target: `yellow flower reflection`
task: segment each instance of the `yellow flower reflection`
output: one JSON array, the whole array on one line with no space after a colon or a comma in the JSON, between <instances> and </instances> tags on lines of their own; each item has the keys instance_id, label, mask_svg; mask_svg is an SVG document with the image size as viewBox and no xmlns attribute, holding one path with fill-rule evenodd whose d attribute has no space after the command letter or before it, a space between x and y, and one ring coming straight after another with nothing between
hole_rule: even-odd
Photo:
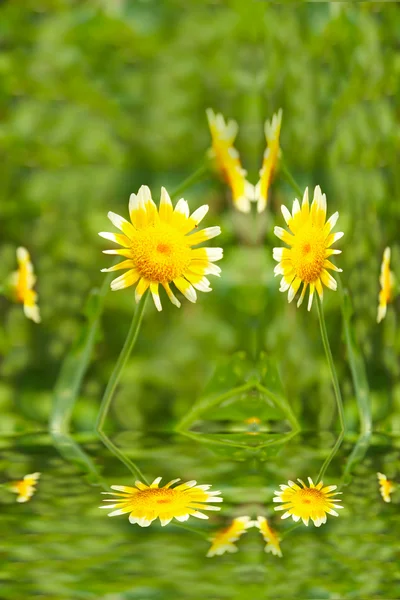
<instances>
[{"instance_id":1,"label":"yellow flower reflection","mask_svg":"<svg viewBox=\"0 0 400 600\"><path fill-rule=\"evenodd\" d=\"M283 503L282 506L275 507L275 510L283 510L287 511L280 517L284 519L291 516L296 523L300 518L307 527L310 519L313 521L315 526L318 527L322 524L326 523L327 518L327 514L338 516L334 508L340 509L344 507L334 503L342 500L332 497L342 492L333 492L337 489L336 485L323 487L322 481L315 485L310 477L308 479L309 487L299 478L300 486L290 480L287 485L280 485L281 491L275 491L276 497L272 498L274 502Z\"/></svg>"},{"instance_id":2,"label":"yellow flower reflection","mask_svg":"<svg viewBox=\"0 0 400 600\"><path fill-rule=\"evenodd\" d=\"M234 519L228 527L219 531L211 538L212 544L206 556L211 557L224 554L225 552L232 553L237 552L237 547L233 542L237 541L246 531L246 530L254 525L249 516L242 516Z\"/></svg>"},{"instance_id":3,"label":"yellow flower reflection","mask_svg":"<svg viewBox=\"0 0 400 600\"><path fill-rule=\"evenodd\" d=\"M259 515L254 523L255 527L259 529L262 534L265 541L267 542L265 548L265 552L269 552L277 556L282 557L282 553L280 547L279 538L276 532L270 527L266 518Z\"/></svg>"},{"instance_id":4,"label":"yellow flower reflection","mask_svg":"<svg viewBox=\"0 0 400 600\"><path fill-rule=\"evenodd\" d=\"M11 285L17 301L23 304L25 316L37 323L40 323L40 313L37 304L37 293L33 290L36 280L34 273L33 266L31 262L29 252L23 247L18 247L17 252L18 270L11 274Z\"/></svg>"},{"instance_id":5,"label":"yellow flower reflection","mask_svg":"<svg viewBox=\"0 0 400 600\"><path fill-rule=\"evenodd\" d=\"M222 177L231 188L234 205L239 210L243 212L250 212L250 203L254 198L254 186L246 180L246 176L247 172L242 168L238 152L233 146L238 130L237 124L233 119L226 123L222 114L216 114L210 107L206 112L212 139L212 145L211 156L215 159L216 165Z\"/></svg>"},{"instance_id":6,"label":"yellow flower reflection","mask_svg":"<svg viewBox=\"0 0 400 600\"><path fill-rule=\"evenodd\" d=\"M308 189L305 190L301 208L298 199L294 200L292 214L283 204L281 209L290 232L280 227L275 227L274 232L277 237L287 244L290 248L273 248L273 258L279 263L274 270L275 276L282 275L280 291L284 292L288 290L288 299L290 303L303 283L303 288L297 306L301 305L308 285L309 291L308 311L311 308L315 289L322 300L323 294L323 285L335 291L337 287L337 281L329 274L327 269L339 272L343 271L330 262L329 257L335 254L339 254L341 250L331 249L331 245L343 236L342 232L334 234L330 233L337 221L339 213L334 213L326 222L326 198L318 185L314 191L313 203L309 207Z\"/></svg>"},{"instance_id":7,"label":"yellow flower reflection","mask_svg":"<svg viewBox=\"0 0 400 600\"><path fill-rule=\"evenodd\" d=\"M379 303L377 317L377 322L380 323L386 315L387 309L387 305L393 298L394 282L395 284L393 272L390 269L390 264L391 252L389 247L387 247L384 252L382 261L380 279L379 279L381 288L379 295Z\"/></svg>"},{"instance_id":8,"label":"yellow flower reflection","mask_svg":"<svg viewBox=\"0 0 400 600\"><path fill-rule=\"evenodd\" d=\"M11 491L18 494L16 501L20 503L24 503L30 500L36 490L36 486L39 478L41 474L38 472L36 472L31 474L25 475L23 479L12 483L8 486Z\"/></svg>"},{"instance_id":9,"label":"yellow flower reflection","mask_svg":"<svg viewBox=\"0 0 400 600\"><path fill-rule=\"evenodd\" d=\"M135 294L136 303L140 299L149 287L157 310L162 310L159 292L159 284L163 287L172 303L180 308L180 304L170 287L172 281L177 288L190 302L196 302L196 291L211 292L210 283L206 275L220 275L220 268L213 263L222 258L223 252L221 248L197 248L198 245L220 234L220 227L216 226L197 231L198 225L208 211L208 205L201 206L190 215L187 202L183 199L179 200L174 209L166 188L162 188L159 211L152 199L150 189L146 186L142 186L137 195L131 194L129 204L130 222L112 212L108 213L109 220L123 233L119 234L101 232L99 235L120 245L122 249L105 250L104 253L123 256L127 259L103 272L128 269L125 273L112 281L111 290L119 290L137 284Z\"/></svg>"},{"instance_id":10,"label":"yellow flower reflection","mask_svg":"<svg viewBox=\"0 0 400 600\"><path fill-rule=\"evenodd\" d=\"M176 483L181 479L172 480L163 487L158 487L162 477L157 477L149 487L138 480L134 483L136 487L120 486L110 486L119 493L101 492L115 497L103 500L108 504L99 508L114 509L108 516L115 516L129 513L129 521L142 527L148 527L155 519L159 518L162 526L166 525L174 518L182 522L192 516L202 519L208 519L208 516L199 510L220 510L220 507L211 506L207 503L219 503L223 501L219 491L210 491L210 485L197 485L197 481L190 481L171 488Z\"/></svg>"},{"instance_id":11,"label":"yellow flower reflection","mask_svg":"<svg viewBox=\"0 0 400 600\"><path fill-rule=\"evenodd\" d=\"M257 209L259 213L264 211L267 203L268 191L276 170L280 153L280 146L279 142L282 118L282 108L273 117L271 121L266 121L264 129L267 143L267 148L264 153L263 164L260 173L260 179L255 188L255 199L257 202Z\"/></svg>"},{"instance_id":12,"label":"yellow flower reflection","mask_svg":"<svg viewBox=\"0 0 400 600\"><path fill-rule=\"evenodd\" d=\"M378 472L377 474L378 480L380 487L380 492L382 497L384 501L388 503L391 502L391 494L393 491L395 486L394 485L392 481L387 479L386 475L383 474Z\"/></svg>"}]
</instances>

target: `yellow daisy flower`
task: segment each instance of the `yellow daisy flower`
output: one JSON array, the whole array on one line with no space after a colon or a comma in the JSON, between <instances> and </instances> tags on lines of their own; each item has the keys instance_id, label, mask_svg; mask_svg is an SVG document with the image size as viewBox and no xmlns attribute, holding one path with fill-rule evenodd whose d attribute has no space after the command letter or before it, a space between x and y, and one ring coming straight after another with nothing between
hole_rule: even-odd
<instances>
[{"instance_id":1,"label":"yellow daisy flower","mask_svg":"<svg viewBox=\"0 0 400 600\"><path fill-rule=\"evenodd\" d=\"M10 491L14 492L18 494L17 502L22 503L29 501L35 492L37 482L41 474L38 472L26 475L25 475L23 479L12 483L8 486Z\"/></svg>"},{"instance_id":2,"label":"yellow daisy flower","mask_svg":"<svg viewBox=\"0 0 400 600\"><path fill-rule=\"evenodd\" d=\"M283 204L281 209L290 232L280 227L275 227L274 232L276 236L287 244L290 248L273 248L273 258L279 263L274 270L275 276L283 275L280 287L281 293L289 290L288 299L290 303L303 283L303 288L297 304L298 308L303 301L307 287L309 285L309 294L308 311L311 308L315 289L322 300L323 294L323 284L333 290L337 289L337 282L326 270L343 271L330 262L329 257L335 254L339 254L341 250L331 249L330 246L344 235L342 232L334 234L330 233L337 221L339 213L334 213L326 222L326 198L318 185L314 191L314 197L310 208L308 196L308 188L305 189L301 208L299 202L296 198L293 204L292 215Z\"/></svg>"},{"instance_id":3,"label":"yellow daisy flower","mask_svg":"<svg viewBox=\"0 0 400 600\"><path fill-rule=\"evenodd\" d=\"M159 518L162 526L166 525L174 518L182 522L193 516L203 519L209 518L197 509L208 510L220 510L220 507L210 506L206 503L223 501L219 491L208 491L211 485L197 485L197 481L191 481L179 485L174 488L170 487L181 479L172 480L163 487L159 488L161 477L157 477L149 487L138 480L134 483L136 487L120 486L111 486L111 489L116 490L121 493L102 492L116 497L104 500L108 505L99 507L104 509L117 508L107 516L114 516L129 513L129 521L133 524L137 523L141 527L148 527L155 519Z\"/></svg>"},{"instance_id":4,"label":"yellow daisy flower","mask_svg":"<svg viewBox=\"0 0 400 600\"><path fill-rule=\"evenodd\" d=\"M23 304L25 316L37 323L41 322L39 308L36 303L37 299L37 294L33 289L36 281L29 253L24 247L18 247L17 252L18 270L11 274L11 285L17 301Z\"/></svg>"},{"instance_id":5,"label":"yellow daisy flower","mask_svg":"<svg viewBox=\"0 0 400 600\"><path fill-rule=\"evenodd\" d=\"M233 119L226 123L222 114L216 114L209 108L206 112L212 139L211 157L215 159L216 165L226 183L230 186L235 207L242 212L250 212L250 203L254 198L254 186L246 180L247 172L242 168L238 151L232 146L238 131L238 125Z\"/></svg>"},{"instance_id":6,"label":"yellow daisy flower","mask_svg":"<svg viewBox=\"0 0 400 600\"><path fill-rule=\"evenodd\" d=\"M255 198L257 201L257 209L259 213L264 211L267 203L268 191L276 170L280 153L280 147L279 142L282 118L282 109L279 110L273 117L271 121L266 121L264 128L267 143L267 147L264 153L262 169L259 171L260 179L255 188Z\"/></svg>"},{"instance_id":7,"label":"yellow daisy flower","mask_svg":"<svg viewBox=\"0 0 400 600\"><path fill-rule=\"evenodd\" d=\"M233 542L237 541L246 531L246 530L254 525L253 521L251 520L249 516L243 516L241 517L235 518L229 526L217 532L211 539L212 544L206 556L211 557L224 554L225 552L232 553L237 552L237 547Z\"/></svg>"},{"instance_id":8,"label":"yellow daisy flower","mask_svg":"<svg viewBox=\"0 0 400 600\"><path fill-rule=\"evenodd\" d=\"M379 303L377 317L377 322L380 323L386 315L387 308L387 304L392 300L395 281L393 272L390 269L390 264L391 252L389 247L387 247L384 252L382 261L380 279L379 279L381 288L379 295Z\"/></svg>"},{"instance_id":9,"label":"yellow daisy flower","mask_svg":"<svg viewBox=\"0 0 400 600\"><path fill-rule=\"evenodd\" d=\"M302 480L298 479L302 487L290 480L287 485L280 485L281 491L275 491L276 497L272 498L274 502L283 503L282 506L275 507L275 510L283 510L287 511L280 517L284 519L291 516L296 523L301 519L307 527L310 519L313 521L315 526L318 527L322 524L326 523L328 513L336 517L339 514L333 508L341 509L343 506L333 503L342 501L332 497L342 492L333 492L337 487L336 485L323 487L322 481L315 485L310 477L308 478L309 488Z\"/></svg>"},{"instance_id":10,"label":"yellow daisy flower","mask_svg":"<svg viewBox=\"0 0 400 600\"><path fill-rule=\"evenodd\" d=\"M203 292L211 292L210 283L206 275L220 275L220 268L213 263L221 259L224 251L220 248L197 248L199 244L220 234L220 227L216 226L197 231L198 225L208 211L208 205L201 206L189 216L189 206L183 198L179 200L174 209L166 188L162 188L159 211L152 199L150 189L146 186L141 186L137 195L131 194L129 202L130 222L112 212L108 212L109 219L123 234L101 232L99 235L120 245L123 249L104 250L103 253L120 255L128 259L110 268L101 270L105 272L127 269L125 273L112 281L111 290L119 290L137 284L135 294L136 303L140 299L149 287L157 310L162 310L159 292L159 284L163 287L172 303L180 308L180 303L170 288L171 281L190 302L197 302L196 289Z\"/></svg>"},{"instance_id":11,"label":"yellow daisy flower","mask_svg":"<svg viewBox=\"0 0 400 600\"><path fill-rule=\"evenodd\" d=\"M392 501L391 500L390 496L393 491L395 486L394 485L392 481L387 479L386 475L383 474L378 472L377 475L380 487L380 492L382 497L384 501L388 503Z\"/></svg>"},{"instance_id":12,"label":"yellow daisy flower","mask_svg":"<svg viewBox=\"0 0 400 600\"><path fill-rule=\"evenodd\" d=\"M280 547L279 538L276 532L270 527L266 518L258 515L257 519L254 523L255 527L259 529L262 534L264 539L267 543L265 547L265 552L269 552L277 556L282 557L282 553Z\"/></svg>"}]
</instances>

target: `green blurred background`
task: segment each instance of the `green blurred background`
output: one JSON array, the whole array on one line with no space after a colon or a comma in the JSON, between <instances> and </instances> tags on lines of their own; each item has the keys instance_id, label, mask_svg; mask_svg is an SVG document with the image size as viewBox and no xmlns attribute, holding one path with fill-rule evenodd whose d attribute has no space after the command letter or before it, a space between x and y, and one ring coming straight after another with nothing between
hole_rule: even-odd
<instances>
[{"instance_id":1,"label":"green blurred background","mask_svg":"<svg viewBox=\"0 0 400 600\"><path fill-rule=\"evenodd\" d=\"M107 245L96 232L112 229L106 217L109 209L126 217L129 194L147 183L158 201L161 184L171 190L200 166L211 143L204 111L209 107L239 121L240 131L236 145L252 182L256 183L264 149L263 122L283 107L281 145L286 161L302 188L320 184L328 199L328 212L341 211L337 229L345 232L336 262L343 270L342 281L351 294L355 310L354 332L366 362L375 428L394 433L400 424L399 346L394 305L381 325L376 324L380 263L385 246L391 245L393 270L398 273L400 196L399 150L400 10L398 3L274 3L262 1L104 0L28 0L23 4L9 0L0 5L1 199L0 282L15 268L15 249L21 244L29 249L36 269L42 324L36 325L24 318L22 307L0 297L0 383L1 431L15 433L31 426L42 428L47 424L56 381L65 357L83 329L88 294L103 283L100 269L111 265L111 258L100 253ZM273 275L272 247L280 244L272 234L274 224L283 225L279 205L293 203L294 193L278 174L272 187L266 213L254 220L233 211L227 188L213 174L184 193L192 209L206 202L211 206L204 225L221 225L223 233L215 242L225 249L221 280L212 279L212 294L200 294L196 305L184 302L180 311L163 298L163 313L148 305L138 345L127 367L107 425L120 429L168 429L191 407L218 363L238 351L251 352L256 330L260 346L278 365L285 391L303 428L330 428L336 423L330 377L320 338L315 305L311 314L288 303ZM101 395L124 340L134 308L133 289L108 294L91 364L72 420L76 431L92 428ZM327 292L325 296L327 323L351 429L358 429L357 410L343 336L339 293Z\"/></svg>"}]
</instances>

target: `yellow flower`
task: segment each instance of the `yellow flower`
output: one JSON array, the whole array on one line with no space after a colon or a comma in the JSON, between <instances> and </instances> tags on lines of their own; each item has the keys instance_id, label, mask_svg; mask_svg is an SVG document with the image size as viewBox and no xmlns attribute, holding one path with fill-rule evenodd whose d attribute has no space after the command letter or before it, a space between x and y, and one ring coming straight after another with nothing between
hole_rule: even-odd
<instances>
[{"instance_id":1,"label":"yellow flower","mask_svg":"<svg viewBox=\"0 0 400 600\"><path fill-rule=\"evenodd\" d=\"M270 527L266 518L258 515L256 523L254 522L255 527L259 529L262 534L264 539L267 543L265 547L265 552L269 552L277 556L282 557L282 553L280 547L279 538L276 532L272 529Z\"/></svg>"},{"instance_id":2,"label":"yellow flower","mask_svg":"<svg viewBox=\"0 0 400 600\"><path fill-rule=\"evenodd\" d=\"M378 472L377 475L380 486L380 492L382 497L384 501L388 503L392 501L391 500L390 496L393 491L395 486L394 485L392 481L387 479L386 475L383 474Z\"/></svg>"},{"instance_id":3,"label":"yellow flower","mask_svg":"<svg viewBox=\"0 0 400 600\"><path fill-rule=\"evenodd\" d=\"M101 232L99 235L120 245L123 249L104 250L104 253L120 255L128 259L102 272L128 269L125 273L111 282L111 290L118 290L137 284L135 294L136 303L140 300L145 291L150 288L157 310L162 310L159 292L159 284L163 287L172 303L180 308L180 303L170 288L171 281L190 302L197 302L196 289L205 292L211 291L210 283L206 276L210 274L219 276L220 268L213 263L221 259L224 251L220 248L197 248L199 244L220 234L220 227L211 227L198 231L198 225L208 211L208 205L201 206L189 216L189 207L184 199L179 199L174 210L167 191L162 187L159 211L152 199L148 186L141 186L137 195L131 194L129 202L130 223L115 213L109 211L108 216L111 221L123 234Z\"/></svg>"},{"instance_id":4,"label":"yellow flower","mask_svg":"<svg viewBox=\"0 0 400 600\"><path fill-rule=\"evenodd\" d=\"M18 494L17 502L22 503L27 502L32 496L36 490L36 485L40 475L39 471L31 474L25 475L23 479L12 483L8 486L10 490Z\"/></svg>"},{"instance_id":5,"label":"yellow flower","mask_svg":"<svg viewBox=\"0 0 400 600\"><path fill-rule=\"evenodd\" d=\"M264 211L267 203L268 191L276 170L278 161L280 154L280 147L279 142L282 117L282 109L279 109L278 113L274 114L271 121L266 121L264 128L267 144L267 148L264 153L262 169L259 171L260 179L258 183L255 187L255 198L257 201L257 209L259 213Z\"/></svg>"},{"instance_id":6,"label":"yellow flower","mask_svg":"<svg viewBox=\"0 0 400 600\"><path fill-rule=\"evenodd\" d=\"M11 274L11 285L17 301L23 304L25 316L38 324L40 321L40 316L39 309L36 303L37 299L37 293L33 290L36 280L28 251L22 247L18 247L17 252L18 270Z\"/></svg>"},{"instance_id":7,"label":"yellow flower","mask_svg":"<svg viewBox=\"0 0 400 600\"><path fill-rule=\"evenodd\" d=\"M225 552L232 553L237 552L237 547L233 542L237 541L246 531L246 530L254 525L249 516L243 516L241 517L235 518L229 526L219 531L211 538L212 544L206 556L211 557L224 554Z\"/></svg>"},{"instance_id":8,"label":"yellow flower","mask_svg":"<svg viewBox=\"0 0 400 600\"><path fill-rule=\"evenodd\" d=\"M329 261L330 256L341 252L340 250L330 249L331 245L343 236L342 232L334 234L330 233L337 221L339 214L335 212L326 222L326 198L318 185L314 191L314 197L310 208L308 197L308 187L305 191L301 208L299 202L296 198L293 204L292 215L283 204L281 209L290 232L276 226L274 230L275 235L287 244L290 248L273 248L273 258L280 263L274 269L275 275L283 275L280 287L281 293L289 290L288 299L290 303L303 283L303 288L297 306L301 305L308 285L309 293L308 311L311 308L315 289L322 300L323 294L323 284L333 290L337 289L337 283L327 270L342 271Z\"/></svg>"},{"instance_id":9,"label":"yellow flower","mask_svg":"<svg viewBox=\"0 0 400 600\"><path fill-rule=\"evenodd\" d=\"M334 508L341 509L343 506L333 503L342 501L332 497L342 492L333 492L337 487L336 485L323 487L322 481L315 486L311 478L308 478L309 484L309 488L302 480L298 479L302 487L290 480L287 485L280 485L281 491L275 491L276 497L272 498L274 502L283 503L283 505L275 508L275 510L283 510L287 511L280 517L284 519L291 516L296 523L301 519L307 527L310 519L313 521L316 527L327 522L327 513L337 517L338 515Z\"/></svg>"},{"instance_id":10,"label":"yellow flower","mask_svg":"<svg viewBox=\"0 0 400 600\"><path fill-rule=\"evenodd\" d=\"M206 113L212 138L212 145L211 156L215 159L216 165L226 183L230 186L235 207L242 212L250 212L250 203L254 198L254 186L246 180L246 176L247 172L242 168L238 152L233 145L235 139L238 131L238 127L236 122L232 120L226 123L222 114L215 114L212 109L207 109Z\"/></svg>"},{"instance_id":11,"label":"yellow flower","mask_svg":"<svg viewBox=\"0 0 400 600\"><path fill-rule=\"evenodd\" d=\"M148 527L155 519L159 518L162 526L166 525L174 518L182 522L193 516L203 519L209 518L197 509L208 510L220 510L220 507L208 506L207 503L224 501L219 495L221 491L208 491L211 485L197 485L197 481L190 481L171 488L172 485L181 479L176 479L171 481L163 487L157 487L162 477L157 477L149 487L139 481L134 482L136 487L120 486L111 486L111 489L116 490L121 493L102 492L116 497L115 498L103 500L111 504L99 507L104 509L117 508L107 516L114 516L129 513L129 521L133 524L137 523L141 527Z\"/></svg>"},{"instance_id":12,"label":"yellow flower","mask_svg":"<svg viewBox=\"0 0 400 600\"><path fill-rule=\"evenodd\" d=\"M387 304L393 299L394 282L395 284L393 272L390 269L390 264L391 252L389 247L387 247L384 252L382 261L380 279L379 279L381 288L379 295L379 303L377 317L377 322L380 323L386 314L387 308Z\"/></svg>"}]
</instances>

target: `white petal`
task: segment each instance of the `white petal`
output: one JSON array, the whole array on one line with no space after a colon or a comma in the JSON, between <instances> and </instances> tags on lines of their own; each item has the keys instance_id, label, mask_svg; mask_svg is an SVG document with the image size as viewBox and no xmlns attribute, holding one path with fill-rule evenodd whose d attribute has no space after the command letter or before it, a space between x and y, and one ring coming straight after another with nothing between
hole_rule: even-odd
<instances>
[{"instance_id":1,"label":"white petal","mask_svg":"<svg viewBox=\"0 0 400 600\"><path fill-rule=\"evenodd\" d=\"M289 226L289 222L292 218L292 216L290 212L285 205L281 205L281 211L285 220L287 225Z\"/></svg>"},{"instance_id":2,"label":"white petal","mask_svg":"<svg viewBox=\"0 0 400 600\"><path fill-rule=\"evenodd\" d=\"M190 218L198 224L199 224L207 213L209 209L209 205L203 205L193 212Z\"/></svg>"},{"instance_id":3,"label":"white petal","mask_svg":"<svg viewBox=\"0 0 400 600\"><path fill-rule=\"evenodd\" d=\"M189 216L189 209L187 201L182 198L177 202L175 209L175 213L180 213L184 215L187 219Z\"/></svg>"}]
</instances>

